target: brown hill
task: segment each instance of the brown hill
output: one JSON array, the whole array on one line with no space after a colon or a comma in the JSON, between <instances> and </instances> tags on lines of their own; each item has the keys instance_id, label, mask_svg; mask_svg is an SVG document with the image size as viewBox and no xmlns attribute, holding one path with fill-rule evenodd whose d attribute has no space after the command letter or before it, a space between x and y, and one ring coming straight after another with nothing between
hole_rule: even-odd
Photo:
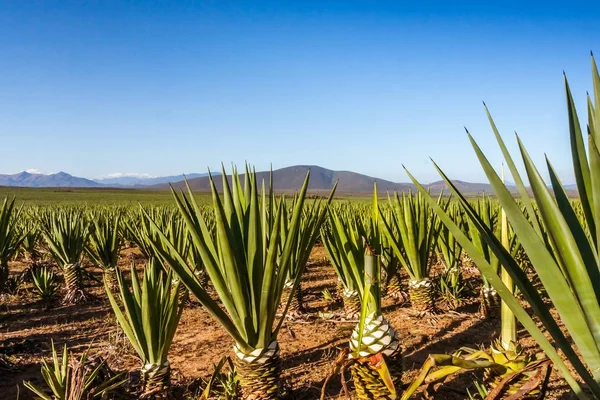
<instances>
[{"instance_id":1,"label":"brown hill","mask_svg":"<svg viewBox=\"0 0 600 400\"><path fill-rule=\"evenodd\" d=\"M277 191L296 191L300 189L308 171L312 171L309 183L309 191L322 193L329 191L338 180L338 186L337 193L344 194L367 194L372 192L374 182L376 182L379 193L408 190L415 190L413 183L397 183L349 171L335 171L318 166L299 165L282 168L273 171L273 182ZM473 194L483 192L492 193L490 185L460 181L454 181L463 193ZM210 191L209 177L199 177L188 180L192 190L202 192ZM444 188L446 192L445 185L441 180L430 184L432 193L437 193ZM256 173L258 182L269 180L269 171L262 171ZM186 184L182 181L171 183L175 189L184 189ZM215 176L215 183L218 189L222 189L222 180L220 176ZM168 184L151 186L157 189L168 189Z\"/></svg>"},{"instance_id":2,"label":"brown hill","mask_svg":"<svg viewBox=\"0 0 600 400\"><path fill-rule=\"evenodd\" d=\"M373 183L377 182L378 188L381 192L407 189L413 187L411 184L396 183L348 171L335 171L317 166L298 165L279 169L273 171L273 184L277 191L295 191L301 188L307 173L310 169L311 173L309 184L309 190L312 192L325 192L331 190L336 181L338 181L338 193L370 193L373 189ZM188 180L191 188L195 191L210 191L209 177L200 177ZM263 181L268 182L270 171L262 171L256 173L258 183ZM222 178L219 176L213 178L218 189L222 189ZM185 189L185 182L176 182L171 185L176 189ZM157 189L163 189L168 188L168 185L162 185L152 186ZM230 182L230 175L228 179Z\"/></svg>"}]
</instances>

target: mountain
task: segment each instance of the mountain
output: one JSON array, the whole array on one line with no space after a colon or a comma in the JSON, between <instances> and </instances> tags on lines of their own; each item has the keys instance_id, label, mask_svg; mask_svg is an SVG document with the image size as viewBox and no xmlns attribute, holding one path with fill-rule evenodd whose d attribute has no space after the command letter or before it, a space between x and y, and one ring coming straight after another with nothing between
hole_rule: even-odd
<instances>
[{"instance_id":1,"label":"mountain","mask_svg":"<svg viewBox=\"0 0 600 400\"><path fill-rule=\"evenodd\" d=\"M309 189L312 193L324 194L330 191L334 184L338 182L337 194L358 194L365 195L373 192L373 182L377 183L378 192L383 195L387 192L412 190L416 189L412 183L398 183L349 171L336 171L313 165L297 165L279 169L273 171L273 180L275 189L280 192L293 192L300 189L309 170L311 174ZM38 173L21 172L13 175L0 175L0 186L43 187L60 187L103 188L115 187L138 188L145 188L162 190L169 189L169 182L177 189L185 189L184 175L179 175L151 178L135 176L123 176L101 179L95 181L78 177L62 172L47 175ZM459 180L452 181L462 193L472 195L484 192L494 194L489 184L467 182ZM193 191L210 192L210 183L207 174L185 174ZM423 185L429 187L432 193L437 194L442 190L449 193L443 180ZM258 183L263 181L268 182L270 171L261 171L256 174ZM215 183L218 189L222 189L222 179L215 179ZM508 186L514 191L514 186ZM232 177L228 176L230 183Z\"/></svg>"},{"instance_id":2,"label":"mountain","mask_svg":"<svg viewBox=\"0 0 600 400\"><path fill-rule=\"evenodd\" d=\"M178 175L159 177L149 177L133 175L125 175L114 177L110 177L95 179L94 181L102 185L107 186L128 187L149 186L183 181L187 176L187 180L209 175L206 173L191 173L184 175Z\"/></svg>"},{"instance_id":3,"label":"mountain","mask_svg":"<svg viewBox=\"0 0 600 400\"><path fill-rule=\"evenodd\" d=\"M336 181L338 182L337 193L344 194L364 194L371 193L373 189L373 183L377 182L378 193L407 190L415 190L415 186L411 183L397 183L349 171L336 171L317 166L300 165L273 170L273 184L277 191L295 191L300 189L307 173L310 169L311 173L308 190L315 192L327 192L332 188ZM482 192L493 193L490 184L469 183L462 181L453 181L463 193L473 194ZM187 180L194 191L210 191L210 179L206 176ZM447 186L442 181L430 184L432 192L437 193ZM256 172L256 177L258 182L269 180L269 171ZM184 189L185 185L182 181L172 185L176 189ZM220 178L214 181L218 189L222 189L222 182ZM167 189L169 185L156 185L151 188L160 189Z\"/></svg>"},{"instance_id":4,"label":"mountain","mask_svg":"<svg viewBox=\"0 0 600 400\"><path fill-rule=\"evenodd\" d=\"M103 186L96 182L83 178L73 176L64 172L46 175L44 174L34 174L23 171L19 173L10 175L4 175L0 174L0 186L40 187L83 187L87 188L92 187L98 187Z\"/></svg>"}]
</instances>

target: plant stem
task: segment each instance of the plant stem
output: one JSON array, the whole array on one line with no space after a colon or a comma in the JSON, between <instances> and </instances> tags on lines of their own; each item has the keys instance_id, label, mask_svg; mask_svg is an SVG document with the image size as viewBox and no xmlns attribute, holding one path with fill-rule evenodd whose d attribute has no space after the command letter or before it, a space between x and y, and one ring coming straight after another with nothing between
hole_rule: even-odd
<instances>
[{"instance_id":1,"label":"plant stem","mask_svg":"<svg viewBox=\"0 0 600 400\"><path fill-rule=\"evenodd\" d=\"M501 341L502 345L505 349L509 349L511 342L516 342L517 338L516 319L513 313L505 302L501 301ZM508 223L506 214L503 208L501 210L501 241L503 246L509 251ZM511 277L503 266L501 269L501 277L502 281L509 290L511 294L514 294L514 284ZM502 181L504 181L504 166L502 169Z\"/></svg>"}]
</instances>

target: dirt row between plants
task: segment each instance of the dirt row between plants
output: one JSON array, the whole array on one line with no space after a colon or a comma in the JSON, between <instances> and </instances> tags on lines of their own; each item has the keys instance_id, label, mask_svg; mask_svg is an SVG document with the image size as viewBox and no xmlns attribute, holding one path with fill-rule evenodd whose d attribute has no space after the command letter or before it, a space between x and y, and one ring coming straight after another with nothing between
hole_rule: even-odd
<instances>
[{"instance_id":1,"label":"dirt row between plants","mask_svg":"<svg viewBox=\"0 0 600 400\"><path fill-rule=\"evenodd\" d=\"M131 383L139 380L140 361L117 325L100 283L101 272L90 267L94 280L88 280L95 301L85 304L65 307L59 305L48 311L25 287L18 295L5 296L0 311L0 354L5 354L13 364L11 368L0 371L0 399L33 399L32 395L22 384L23 380L29 380L43 387L40 371L40 360L51 355L51 339L59 347L66 343L73 352L79 354L89 348L90 353L104 358L112 370L127 373ZM319 246L313 250L311 261L314 265L308 268L303 279L308 314L305 319L286 322L279 336L287 399L318 399L324 381L339 350L345 346L355 323L327 319L323 317L341 310L341 304L328 302L321 292L326 289L335 292L336 276L332 267L323 262L325 255L324 249ZM411 310L409 304L394 304L388 299L383 299L384 313L398 332L403 349L404 383L409 384L428 355L434 353L452 353L465 346L474 348L490 344L498 335L500 322L498 318L480 319L477 312L479 305L476 295L479 283L476 271L465 276L472 285L472 293L458 309L450 311L441 306L442 311L433 317L418 318ZM198 304L193 301L184 310L169 356L178 398L199 398L194 393L213 370L213 366L222 356L231 354L233 342L215 320ZM433 398L440 399L464 399L468 397L467 388L474 392L473 382L481 374L463 373L438 386ZM553 371L547 398L569 398L568 389L563 379ZM327 396L332 399L343 398L340 376L333 378L327 388ZM133 258L142 266L142 260L136 250L125 250L121 262L121 268L127 268ZM521 330L522 342L527 351L537 351L526 333ZM12 263L11 268L14 275L27 268L24 263Z\"/></svg>"}]
</instances>

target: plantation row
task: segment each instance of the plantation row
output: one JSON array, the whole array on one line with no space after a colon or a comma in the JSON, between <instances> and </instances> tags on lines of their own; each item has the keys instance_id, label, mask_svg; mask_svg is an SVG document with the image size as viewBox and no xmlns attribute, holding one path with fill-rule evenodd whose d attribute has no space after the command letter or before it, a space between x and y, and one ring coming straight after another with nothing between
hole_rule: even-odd
<instances>
[{"instance_id":1,"label":"plantation row","mask_svg":"<svg viewBox=\"0 0 600 400\"><path fill-rule=\"evenodd\" d=\"M528 189L488 112L490 123L520 196L516 200L472 138L473 147L497 197L467 200L439 168L453 198L433 197L408 173L419 191L415 194L393 194L381 205L375 190L371 206L332 203L335 187L327 201L305 201L310 173L299 193L290 200L276 195L271 184L260 185L248 169L243 183L235 170L229 183L224 173L222 194L212 184L213 207L197 205L192 193L173 193L175 207L128 210L64 208L15 209L14 202L5 201L0 218L0 284L6 289L12 285L7 263L21 251L32 263L31 274L42 298L49 302L57 288L54 274L46 267L34 267L46 253L60 265L65 284L63 303L71 304L86 301L84 256L103 269L106 294L120 326L138 355L143 383L139 398L168 398L170 391L169 350L188 296L194 296L233 339L233 378L217 396L224 398L275 399L281 395L281 362L278 336L285 321L303 317L302 279L311 250L320 240L339 279L339 295L344 301L344 320L357 320L347 348L340 354L334 372L351 371L356 396L361 399L408 399L422 383L428 384L465 369L484 369L484 379L472 397L491 399L543 398L551 368L556 368L578 398L600 397L600 153L596 144L600 139L600 106L588 100L588 136L583 135L569 88L566 84L574 169L580 200L571 201L549 162L550 186L545 183L521 142L519 146L529 185ZM403 301L400 269L408 273L408 296L417 318L429 318L437 313L440 298L457 307L464 290L463 268L472 262L482 275L481 314L500 313L500 336L490 347L457 355L431 355L410 387L401 387L402 342L381 309L382 286L390 297ZM52 365L44 363L43 376L52 394L29 383L25 385L43 399L66 399L113 395L123 382L118 375L102 380L102 365L84 369L85 357L78 363L69 363L66 347L61 362L56 352ZM133 266L128 281L116 264L124 242L133 242L148 261L141 276ZM541 359L522 351L517 333L517 319L546 355ZM594 96L600 99L600 77L593 63ZM443 269L435 280L430 271L435 264ZM215 395L208 384L205 397Z\"/></svg>"}]
</instances>

